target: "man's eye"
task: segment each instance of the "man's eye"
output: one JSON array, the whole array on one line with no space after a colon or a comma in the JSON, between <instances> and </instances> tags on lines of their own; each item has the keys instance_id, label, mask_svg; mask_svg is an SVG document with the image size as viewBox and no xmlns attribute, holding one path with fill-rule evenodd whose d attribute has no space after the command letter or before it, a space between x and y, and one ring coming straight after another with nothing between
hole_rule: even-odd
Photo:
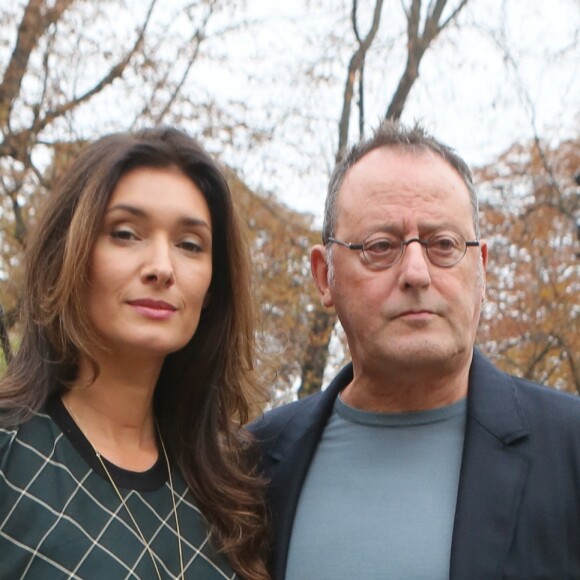
<instances>
[{"instance_id":1,"label":"man's eye","mask_svg":"<svg viewBox=\"0 0 580 580\"><path fill-rule=\"evenodd\" d=\"M400 245L396 241L386 238L379 239L373 240L365 244L365 251L369 253L376 254L385 254L390 253L397 250Z\"/></svg>"},{"instance_id":2,"label":"man's eye","mask_svg":"<svg viewBox=\"0 0 580 580\"><path fill-rule=\"evenodd\" d=\"M451 252L459 247L458 241L454 238L450 236L441 236L431 240L429 243L430 248L436 251L441 252Z\"/></svg>"}]
</instances>

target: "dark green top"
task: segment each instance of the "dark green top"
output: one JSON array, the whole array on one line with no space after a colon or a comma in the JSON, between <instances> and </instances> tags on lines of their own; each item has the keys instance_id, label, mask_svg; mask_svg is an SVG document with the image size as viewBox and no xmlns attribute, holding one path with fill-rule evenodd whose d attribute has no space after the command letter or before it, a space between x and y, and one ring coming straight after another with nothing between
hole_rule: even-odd
<instances>
[{"instance_id":1,"label":"dark green top","mask_svg":"<svg viewBox=\"0 0 580 580\"><path fill-rule=\"evenodd\" d=\"M97 579L156 579L157 575L149 553L88 442L69 415L58 397L47 404L46 410L14 429L0 429L0 578L13 580L18 578L52 580L64 578ZM150 470L138 473L121 469L105 461L108 468L153 552L162 578L177 578L180 570L175 518L165 462L162 455ZM236 578L226 558L215 550L210 543L206 523L181 475L174 469L171 474L176 495L186 579L219 580Z\"/></svg>"}]
</instances>

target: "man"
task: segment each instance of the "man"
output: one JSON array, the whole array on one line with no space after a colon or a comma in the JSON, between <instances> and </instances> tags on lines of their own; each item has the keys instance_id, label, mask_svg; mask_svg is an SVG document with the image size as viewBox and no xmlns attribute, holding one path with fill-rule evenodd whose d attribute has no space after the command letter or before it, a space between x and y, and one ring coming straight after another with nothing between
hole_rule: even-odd
<instances>
[{"instance_id":1,"label":"man","mask_svg":"<svg viewBox=\"0 0 580 580\"><path fill-rule=\"evenodd\" d=\"M488 247L479 237L477 200L468 166L452 151L417 126L409 130L393 123L384 123L370 140L358 144L336 168L329 184L322 243L311 250L312 273L323 306L335 309L345 331L352 359L323 392L268 413L252 427L263 448L263 469L270 482L268 495L273 526L272 569L275 580L429 579L580 578L580 399L501 373L474 346L485 288Z\"/></svg>"}]
</instances>

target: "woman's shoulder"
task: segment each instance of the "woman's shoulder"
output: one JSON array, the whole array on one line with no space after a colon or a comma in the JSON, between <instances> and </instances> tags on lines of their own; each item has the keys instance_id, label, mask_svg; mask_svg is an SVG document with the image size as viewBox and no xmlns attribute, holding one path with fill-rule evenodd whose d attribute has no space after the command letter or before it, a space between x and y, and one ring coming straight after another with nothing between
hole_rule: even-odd
<instances>
[{"instance_id":1,"label":"woman's shoulder","mask_svg":"<svg viewBox=\"0 0 580 580\"><path fill-rule=\"evenodd\" d=\"M15 426L5 426L0 423L0 472L4 473L8 466L15 460L19 462L24 461L28 458L41 456L48 457L54 447L55 441L61 431L48 414L41 411L36 413L29 419Z\"/></svg>"}]
</instances>

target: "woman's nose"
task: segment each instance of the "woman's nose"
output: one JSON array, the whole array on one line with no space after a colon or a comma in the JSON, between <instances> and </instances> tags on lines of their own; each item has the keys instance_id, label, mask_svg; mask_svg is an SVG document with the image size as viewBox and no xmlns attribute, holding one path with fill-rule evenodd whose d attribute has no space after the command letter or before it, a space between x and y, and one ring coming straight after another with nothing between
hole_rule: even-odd
<instances>
[{"instance_id":1,"label":"woman's nose","mask_svg":"<svg viewBox=\"0 0 580 580\"><path fill-rule=\"evenodd\" d=\"M143 283L155 284L167 287L173 286L175 279L175 274L171 257L171 245L165 241L155 241L148 249L148 253L144 262L141 274L141 279Z\"/></svg>"}]
</instances>

